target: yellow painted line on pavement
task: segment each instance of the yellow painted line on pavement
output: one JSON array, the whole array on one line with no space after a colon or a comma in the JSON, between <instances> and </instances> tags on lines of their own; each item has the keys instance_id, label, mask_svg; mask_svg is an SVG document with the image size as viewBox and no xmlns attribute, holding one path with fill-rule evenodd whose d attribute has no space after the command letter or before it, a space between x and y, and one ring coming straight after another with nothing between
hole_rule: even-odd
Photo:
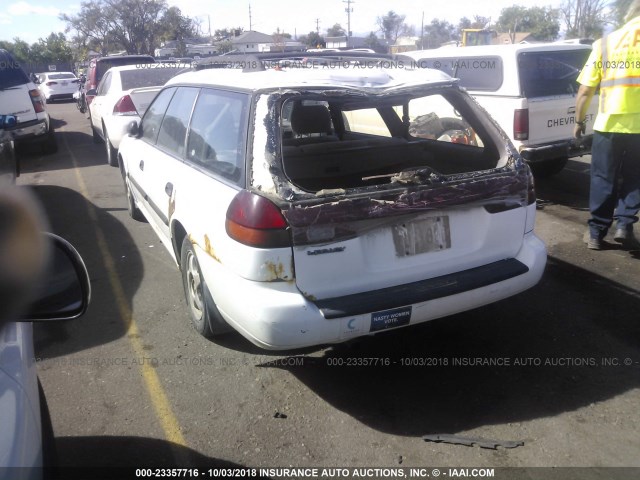
<instances>
[{"instance_id":1,"label":"yellow painted line on pavement","mask_svg":"<svg viewBox=\"0 0 640 480\"><path fill-rule=\"evenodd\" d=\"M63 135L65 147L71 157L80 192L88 201L88 214L94 226L98 245L116 302L121 319L127 328L127 336L137 358L144 358L146 354L140 337L138 328L117 273L114 260L111 254L103 231L100 226L95 208L90 200L89 194L76 157L69 147L67 140ZM156 415L159 420L167 440L172 443L172 447L177 465L187 467L190 462L185 448L175 448L174 446L187 447L186 442L183 436L177 419L172 410L155 368L148 362L143 362L140 366L142 376L151 399Z\"/></svg>"}]
</instances>

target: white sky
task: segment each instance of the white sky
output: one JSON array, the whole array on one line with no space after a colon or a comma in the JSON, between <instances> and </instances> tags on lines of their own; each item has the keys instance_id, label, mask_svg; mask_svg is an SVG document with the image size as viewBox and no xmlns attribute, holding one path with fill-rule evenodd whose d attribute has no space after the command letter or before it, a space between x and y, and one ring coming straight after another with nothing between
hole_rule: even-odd
<instances>
[{"instance_id":1,"label":"white sky","mask_svg":"<svg viewBox=\"0 0 640 480\"><path fill-rule=\"evenodd\" d=\"M269 34L275 32L277 28L293 35L303 35L315 30L318 19L321 33L338 22L347 29L346 0L323 0L312 2L301 0L253 0L249 1L227 0L166 0L170 6L178 6L184 14L195 17L200 21L202 30L207 33L211 21L211 31L229 27L242 27L249 30L249 4L251 4L253 30ZM493 0L489 2L474 0L455 0L455 3L441 0L356 0L352 2L351 29L354 35L365 34L378 30L375 18L385 15L390 9L406 17L406 22L419 30L423 12L425 25L435 18L447 20L455 24L464 16L472 19L474 15L486 16L496 20L503 8L516 4L529 7L546 5L559 6L562 0L533 1ZM11 40L17 36L31 44L53 32L64 32L65 24L57 19L60 13L74 14L79 11L81 0L0 0L0 40Z\"/></svg>"}]
</instances>

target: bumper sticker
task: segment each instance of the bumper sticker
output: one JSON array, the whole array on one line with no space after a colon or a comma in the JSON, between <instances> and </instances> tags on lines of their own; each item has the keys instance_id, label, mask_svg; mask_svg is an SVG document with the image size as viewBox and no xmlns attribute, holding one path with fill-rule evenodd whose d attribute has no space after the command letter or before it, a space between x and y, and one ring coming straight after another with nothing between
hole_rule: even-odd
<instances>
[{"instance_id":1,"label":"bumper sticker","mask_svg":"<svg viewBox=\"0 0 640 480\"><path fill-rule=\"evenodd\" d=\"M374 313L371 314L371 319L370 332L373 332L401 326L409 325L412 311L412 306L408 306Z\"/></svg>"}]
</instances>

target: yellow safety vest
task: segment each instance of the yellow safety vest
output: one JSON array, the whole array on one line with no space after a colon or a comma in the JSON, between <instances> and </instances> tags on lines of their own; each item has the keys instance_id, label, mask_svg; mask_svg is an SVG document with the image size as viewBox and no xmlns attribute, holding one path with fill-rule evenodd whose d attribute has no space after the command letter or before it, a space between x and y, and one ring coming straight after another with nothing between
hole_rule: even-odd
<instances>
[{"instance_id":1,"label":"yellow safety vest","mask_svg":"<svg viewBox=\"0 0 640 480\"><path fill-rule=\"evenodd\" d=\"M605 114L640 114L640 17L637 17L601 40L601 68L603 73L600 84L599 111Z\"/></svg>"}]
</instances>

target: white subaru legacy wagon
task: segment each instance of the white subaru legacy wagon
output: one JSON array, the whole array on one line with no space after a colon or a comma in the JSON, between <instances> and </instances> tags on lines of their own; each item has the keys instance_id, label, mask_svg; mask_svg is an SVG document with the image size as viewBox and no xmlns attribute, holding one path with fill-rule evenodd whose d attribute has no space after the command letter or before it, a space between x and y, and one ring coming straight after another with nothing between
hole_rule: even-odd
<instances>
[{"instance_id":1,"label":"white subaru legacy wagon","mask_svg":"<svg viewBox=\"0 0 640 480\"><path fill-rule=\"evenodd\" d=\"M442 317L504 299L534 286L540 279L546 263L546 247L533 231L536 211L534 183L529 169L495 121L451 78L440 71L413 71L341 62L333 69L328 60L302 66L283 62L253 70L204 68L177 76L166 83L140 121L132 122L117 154L132 218L146 218L180 268L190 317L197 331L208 337L234 330L264 349L286 349L340 342Z\"/></svg>"}]
</instances>

